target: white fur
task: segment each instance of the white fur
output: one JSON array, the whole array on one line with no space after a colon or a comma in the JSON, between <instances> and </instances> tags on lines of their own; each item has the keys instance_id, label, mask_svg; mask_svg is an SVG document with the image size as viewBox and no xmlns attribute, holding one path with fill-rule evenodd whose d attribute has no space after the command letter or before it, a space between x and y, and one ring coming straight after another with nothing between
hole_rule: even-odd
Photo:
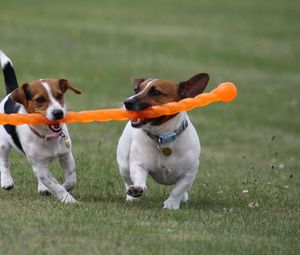
<instances>
[{"instance_id":1,"label":"white fur","mask_svg":"<svg viewBox=\"0 0 300 255\"><path fill-rule=\"evenodd\" d=\"M28 125L20 125L15 127L24 151L29 162L32 166L33 170L37 177L38 181L38 193L50 192L61 201L65 203L73 203L77 202L69 192L76 184L76 172L74 159L70 148L66 147L64 142L59 138L49 141L42 139L33 133L30 129ZM10 135L6 131L2 125L0 125L0 159L1 181L1 187L8 190L14 186L13 180L11 176L8 161L9 154L12 147L19 151L12 140ZM49 163L58 158L61 166L64 171L65 182L61 185L49 170ZM41 135L50 131L46 125L34 126ZM0 113L4 113L4 105L10 95L7 95L0 104ZM65 135L69 136L67 128L65 124L60 124ZM27 113L22 104L18 113Z\"/></svg>"},{"instance_id":2,"label":"white fur","mask_svg":"<svg viewBox=\"0 0 300 255\"><path fill-rule=\"evenodd\" d=\"M45 89L46 90L49 97L51 103L48 108L46 112L46 116L49 120L53 120L55 119L52 113L55 110L61 110L65 116L65 110L53 96L49 86L46 82L41 82L42 85Z\"/></svg>"},{"instance_id":3,"label":"white fur","mask_svg":"<svg viewBox=\"0 0 300 255\"><path fill-rule=\"evenodd\" d=\"M0 50L0 59L2 68L4 68L4 67L7 63L11 63L11 60L6 56L4 52Z\"/></svg>"},{"instance_id":4,"label":"white fur","mask_svg":"<svg viewBox=\"0 0 300 255\"><path fill-rule=\"evenodd\" d=\"M158 80L159 79L148 79L148 82L145 87L142 91L138 92L139 93L128 98L128 100L132 98L140 95L143 94L152 83Z\"/></svg>"},{"instance_id":5,"label":"white fur","mask_svg":"<svg viewBox=\"0 0 300 255\"><path fill-rule=\"evenodd\" d=\"M187 190L192 184L196 176L199 167L200 145L197 133L185 112L181 112L175 117L163 124L158 126L152 126L148 124L139 129L132 127L130 122L128 122L119 141L117 151L117 159L120 173L123 179L127 191L130 189L139 189L143 194L147 188L146 184L148 173L157 183L168 185L174 185L174 186L168 198L164 203L163 209L179 209L181 201L187 202L188 198ZM188 127L178 136L176 140L162 146L171 148L172 152L171 156L165 156L157 147L157 143L147 136L143 129L147 130L153 134L158 135L169 134L178 128L184 119L188 119ZM127 194L126 201L132 201L133 197Z\"/></svg>"}]
</instances>

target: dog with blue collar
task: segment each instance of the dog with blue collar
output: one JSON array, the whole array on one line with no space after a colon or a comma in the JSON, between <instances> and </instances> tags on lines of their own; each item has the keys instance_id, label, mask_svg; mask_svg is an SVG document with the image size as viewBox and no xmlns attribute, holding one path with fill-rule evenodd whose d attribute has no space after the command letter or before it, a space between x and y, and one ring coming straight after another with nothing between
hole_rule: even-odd
<instances>
[{"instance_id":1,"label":"dog with blue collar","mask_svg":"<svg viewBox=\"0 0 300 255\"><path fill-rule=\"evenodd\" d=\"M141 196L147 191L147 178L149 174L156 182L166 185L173 185L170 195L164 202L163 209L179 209L180 203L188 201L188 190L192 185L196 177L199 168L200 146L200 142L197 133L186 112L182 112L168 116L163 116L151 119L135 119L128 122L119 141L117 151L117 159L121 176L125 184L126 194L126 201L132 201ZM127 99L124 103L125 108L130 111L139 111L151 106L159 105L180 100L186 98L194 97L203 92L206 87L210 77L205 73L200 73L186 81L178 83L169 80L155 79L134 79L134 90L135 94Z\"/></svg>"}]
</instances>

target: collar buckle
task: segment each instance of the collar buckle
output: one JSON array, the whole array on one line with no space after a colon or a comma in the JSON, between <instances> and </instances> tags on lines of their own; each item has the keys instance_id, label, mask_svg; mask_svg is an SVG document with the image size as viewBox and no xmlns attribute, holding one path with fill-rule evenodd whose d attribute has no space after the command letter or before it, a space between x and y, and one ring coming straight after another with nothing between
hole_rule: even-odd
<instances>
[{"instance_id":1,"label":"collar buckle","mask_svg":"<svg viewBox=\"0 0 300 255\"><path fill-rule=\"evenodd\" d=\"M174 141L175 139L176 141L177 135L174 131L173 133L172 133L165 135L159 135L158 138L158 143L162 143L162 144Z\"/></svg>"}]
</instances>

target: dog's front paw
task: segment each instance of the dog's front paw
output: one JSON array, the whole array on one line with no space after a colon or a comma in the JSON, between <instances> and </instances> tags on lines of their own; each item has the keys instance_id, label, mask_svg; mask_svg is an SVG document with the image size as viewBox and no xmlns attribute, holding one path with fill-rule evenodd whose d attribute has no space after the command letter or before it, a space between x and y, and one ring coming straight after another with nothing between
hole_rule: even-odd
<instances>
[{"instance_id":1,"label":"dog's front paw","mask_svg":"<svg viewBox=\"0 0 300 255\"><path fill-rule=\"evenodd\" d=\"M127 194L128 195L135 198L138 197L142 196L145 191L146 191L146 187L139 186L135 185L132 185L128 187Z\"/></svg>"},{"instance_id":2,"label":"dog's front paw","mask_svg":"<svg viewBox=\"0 0 300 255\"><path fill-rule=\"evenodd\" d=\"M59 200L64 203L69 204L74 204L79 202L73 197L73 196L68 193L64 194L63 196L59 197Z\"/></svg>"},{"instance_id":3,"label":"dog's front paw","mask_svg":"<svg viewBox=\"0 0 300 255\"><path fill-rule=\"evenodd\" d=\"M43 184L39 182L38 185L38 193L43 196L50 196L51 194L51 193Z\"/></svg>"},{"instance_id":4,"label":"dog's front paw","mask_svg":"<svg viewBox=\"0 0 300 255\"><path fill-rule=\"evenodd\" d=\"M189 198L188 193L189 192L185 192L183 196L182 201L183 202L187 203Z\"/></svg>"},{"instance_id":5,"label":"dog's front paw","mask_svg":"<svg viewBox=\"0 0 300 255\"><path fill-rule=\"evenodd\" d=\"M180 205L180 201L178 201L172 198L168 198L165 202L164 200L164 204L163 209L174 210L175 210L179 209Z\"/></svg>"},{"instance_id":6,"label":"dog's front paw","mask_svg":"<svg viewBox=\"0 0 300 255\"><path fill-rule=\"evenodd\" d=\"M43 190L38 190L38 193L42 196L50 196L51 194L52 193L48 190L47 189Z\"/></svg>"},{"instance_id":7,"label":"dog's front paw","mask_svg":"<svg viewBox=\"0 0 300 255\"><path fill-rule=\"evenodd\" d=\"M137 200L137 198L127 194L126 196L126 200L127 202L131 202Z\"/></svg>"},{"instance_id":8,"label":"dog's front paw","mask_svg":"<svg viewBox=\"0 0 300 255\"><path fill-rule=\"evenodd\" d=\"M12 178L10 177L12 176L5 176L1 178L1 188L5 189L6 190L12 190L10 189L14 188L14 183Z\"/></svg>"}]
</instances>

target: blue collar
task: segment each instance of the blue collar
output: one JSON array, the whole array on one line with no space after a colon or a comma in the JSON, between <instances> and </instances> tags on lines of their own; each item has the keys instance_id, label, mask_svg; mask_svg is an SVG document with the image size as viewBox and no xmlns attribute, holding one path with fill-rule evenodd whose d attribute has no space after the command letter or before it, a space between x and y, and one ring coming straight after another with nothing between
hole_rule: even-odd
<instances>
[{"instance_id":1,"label":"blue collar","mask_svg":"<svg viewBox=\"0 0 300 255\"><path fill-rule=\"evenodd\" d=\"M151 139L160 144L163 144L171 142L175 140L188 126L188 121L185 119L182 123L180 127L179 128L175 130L171 133L164 135L154 135L147 131L145 131L146 133Z\"/></svg>"}]
</instances>

